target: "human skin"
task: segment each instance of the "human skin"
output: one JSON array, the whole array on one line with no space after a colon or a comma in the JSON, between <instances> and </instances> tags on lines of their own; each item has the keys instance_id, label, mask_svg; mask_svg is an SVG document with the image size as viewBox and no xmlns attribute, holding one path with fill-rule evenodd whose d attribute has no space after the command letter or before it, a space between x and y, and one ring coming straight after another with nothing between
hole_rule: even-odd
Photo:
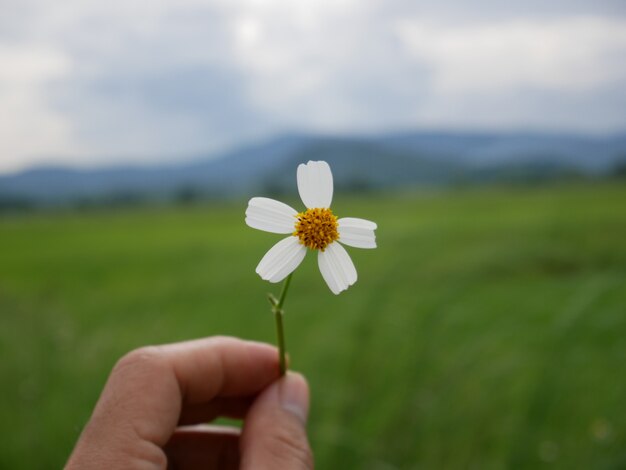
<instances>
[{"instance_id":1,"label":"human skin","mask_svg":"<svg viewBox=\"0 0 626 470\"><path fill-rule=\"evenodd\" d=\"M90 419L83 431L65 469L200 469L313 469L313 458L305 431L309 405L309 390L305 379L299 374L291 372L279 378L278 354L275 348L266 344L225 337L213 337L193 341L140 348L126 355L114 366ZM220 416L244 420L242 429L205 425Z\"/></svg>"}]
</instances>

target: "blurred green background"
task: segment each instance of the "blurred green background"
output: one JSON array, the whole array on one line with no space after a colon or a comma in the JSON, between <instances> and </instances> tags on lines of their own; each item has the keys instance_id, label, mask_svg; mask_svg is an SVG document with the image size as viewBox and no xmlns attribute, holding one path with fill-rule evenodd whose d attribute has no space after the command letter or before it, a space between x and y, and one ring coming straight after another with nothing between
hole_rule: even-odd
<instances>
[{"instance_id":1,"label":"blurred green background","mask_svg":"<svg viewBox=\"0 0 626 470\"><path fill-rule=\"evenodd\" d=\"M333 207L338 216L362 217L378 221L378 250L348 249L359 271L359 282L340 296L332 295L321 278L314 257L309 255L294 277L286 308L286 336L293 367L308 376L313 394L310 431L318 468L378 469L626 468L626 186L615 183L583 183L521 188L498 187L440 192L402 193L361 197L336 195ZM2 379L0 468L59 468L65 462L116 359L137 346L222 334L274 342L274 326L265 295L280 288L260 280L253 270L267 249L281 237L249 229L243 222L245 201L183 207L165 206L5 215L0 221L0 375Z\"/></svg>"}]
</instances>

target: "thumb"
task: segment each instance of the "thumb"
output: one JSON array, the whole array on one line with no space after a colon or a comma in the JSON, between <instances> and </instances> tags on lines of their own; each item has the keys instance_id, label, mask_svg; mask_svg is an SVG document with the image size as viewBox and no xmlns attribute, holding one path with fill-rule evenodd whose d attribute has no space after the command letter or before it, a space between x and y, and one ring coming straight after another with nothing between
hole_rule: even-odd
<instances>
[{"instance_id":1,"label":"thumb","mask_svg":"<svg viewBox=\"0 0 626 470\"><path fill-rule=\"evenodd\" d=\"M285 376L273 383L262 392L254 402L246 417L240 442L241 470L261 470L265 469L278 470L313 470L313 459L305 428L309 405L309 391L307 383L303 376L289 371Z\"/></svg>"}]
</instances>

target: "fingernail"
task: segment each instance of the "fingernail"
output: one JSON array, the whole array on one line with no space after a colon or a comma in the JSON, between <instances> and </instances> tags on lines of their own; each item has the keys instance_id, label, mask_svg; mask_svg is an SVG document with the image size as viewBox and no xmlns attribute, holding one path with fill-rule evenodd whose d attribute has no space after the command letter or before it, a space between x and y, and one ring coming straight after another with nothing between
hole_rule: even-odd
<instances>
[{"instance_id":1,"label":"fingernail","mask_svg":"<svg viewBox=\"0 0 626 470\"><path fill-rule=\"evenodd\" d=\"M281 380L279 397L281 405L283 408L299 417L304 424L307 421L309 408L309 389L305 378L300 374L292 372L288 372Z\"/></svg>"}]
</instances>

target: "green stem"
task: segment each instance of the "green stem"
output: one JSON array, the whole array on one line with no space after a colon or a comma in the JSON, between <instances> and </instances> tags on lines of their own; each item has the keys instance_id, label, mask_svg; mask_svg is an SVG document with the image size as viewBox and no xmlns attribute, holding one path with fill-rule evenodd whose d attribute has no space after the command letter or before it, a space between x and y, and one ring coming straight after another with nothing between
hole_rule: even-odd
<instances>
[{"instance_id":1,"label":"green stem","mask_svg":"<svg viewBox=\"0 0 626 470\"><path fill-rule=\"evenodd\" d=\"M292 272L291 274L289 274L284 283L279 300L277 306L278 309L282 309L285 299L293 274Z\"/></svg>"},{"instance_id":2,"label":"green stem","mask_svg":"<svg viewBox=\"0 0 626 470\"><path fill-rule=\"evenodd\" d=\"M270 300L273 306L272 309L275 317L279 352L279 360L280 374L281 376L285 375L287 367L286 362L286 350L283 323L283 317L284 313L282 309L293 273L286 278L278 301L272 296L270 296Z\"/></svg>"},{"instance_id":3,"label":"green stem","mask_svg":"<svg viewBox=\"0 0 626 470\"><path fill-rule=\"evenodd\" d=\"M280 376L284 376L286 372L286 359L285 344L283 326L283 312L280 310L274 310L274 317L275 315L277 333L279 353L279 364Z\"/></svg>"}]
</instances>

